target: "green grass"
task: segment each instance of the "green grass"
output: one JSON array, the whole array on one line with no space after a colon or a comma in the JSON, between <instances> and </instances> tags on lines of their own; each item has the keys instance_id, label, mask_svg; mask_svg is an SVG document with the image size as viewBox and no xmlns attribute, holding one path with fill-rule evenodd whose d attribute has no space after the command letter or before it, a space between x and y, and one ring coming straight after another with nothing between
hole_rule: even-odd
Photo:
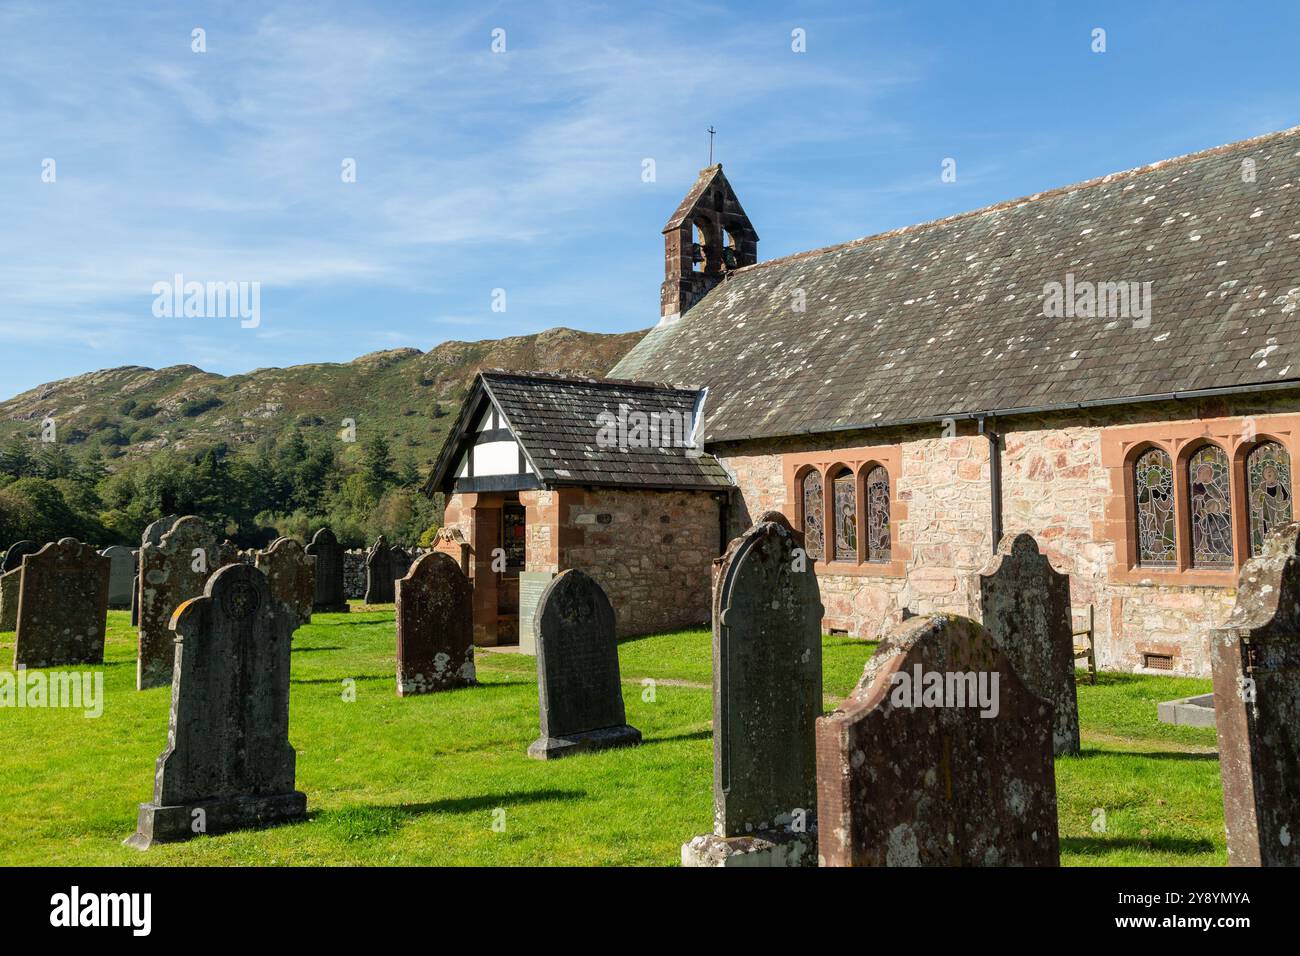
<instances>
[{"instance_id":1,"label":"green grass","mask_svg":"<svg viewBox=\"0 0 1300 956\"><path fill-rule=\"evenodd\" d=\"M394 641L391 609L344 615L318 615L294 640L290 738L298 753L298 785L308 796L310 819L302 824L208 837L139 853L119 845L134 828L136 804L151 797L153 764L165 745L170 690L134 691L134 633L124 612L110 612L103 717L88 720L77 710L0 708L0 865L534 864L673 865L683 841L712 828L711 653L708 632L692 631L627 640L619 646L628 719L644 733L644 746L547 762L529 760L524 751L538 733L535 661L517 654L479 653L480 688L406 699L394 695ZM1098 687L1079 686L1085 755L1057 761L1063 860L1067 864L1222 864L1225 859L1218 771L1213 731L1168 727L1155 721L1155 702L1206 691L1208 680L1105 675ZM874 646L842 637L826 637L823 661L828 708L854 686ZM1106 811L1107 832L1092 833L1093 808ZM0 661L11 662L13 635L0 635ZM356 702L343 701L344 679L355 680ZM654 701L643 700L646 677L655 678Z\"/></svg>"}]
</instances>

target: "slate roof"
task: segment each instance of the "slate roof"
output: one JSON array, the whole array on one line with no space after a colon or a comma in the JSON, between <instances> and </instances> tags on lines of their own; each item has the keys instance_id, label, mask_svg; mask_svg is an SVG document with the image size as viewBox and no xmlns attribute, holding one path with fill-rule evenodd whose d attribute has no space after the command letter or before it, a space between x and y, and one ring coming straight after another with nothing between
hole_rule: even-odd
<instances>
[{"instance_id":1,"label":"slate roof","mask_svg":"<svg viewBox=\"0 0 1300 956\"><path fill-rule=\"evenodd\" d=\"M709 388L705 442L797 434L1160 397L1178 393L1300 382L1300 127L916 226L735 270L677 322L655 328L609 374ZM1066 281L1067 272L1078 282L1151 282L1152 308L1149 328L1123 318L1044 318L1045 284ZM1254 162L1254 182L1243 181L1243 160ZM792 308L800 289L807 310Z\"/></svg>"},{"instance_id":2,"label":"slate roof","mask_svg":"<svg viewBox=\"0 0 1300 956\"><path fill-rule=\"evenodd\" d=\"M459 461L460 439L473 424L476 392L481 388L495 404L545 486L578 485L670 489L727 489L733 484L714 456L669 441L667 447L602 447L597 439L602 424L598 417L603 410L617 417L622 404L630 412L693 415L699 392L652 383L487 370L478 375L462 408L461 419L449 435L431 475L428 490L444 490L450 483L449 473Z\"/></svg>"}]
</instances>

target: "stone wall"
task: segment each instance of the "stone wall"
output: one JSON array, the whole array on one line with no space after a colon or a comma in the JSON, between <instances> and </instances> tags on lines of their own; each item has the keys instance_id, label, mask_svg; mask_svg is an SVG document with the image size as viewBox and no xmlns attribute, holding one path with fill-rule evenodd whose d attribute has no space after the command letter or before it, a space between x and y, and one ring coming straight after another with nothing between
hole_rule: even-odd
<instances>
[{"instance_id":1,"label":"stone wall","mask_svg":"<svg viewBox=\"0 0 1300 956\"><path fill-rule=\"evenodd\" d=\"M559 569L581 568L604 587L616 612L618 636L645 634L707 625L710 619L711 562L720 552L719 501L710 493L604 489L562 490L558 493ZM530 534L529 570L533 570L532 553L533 540Z\"/></svg>"},{"instance_id":2,"label":"stone wall","mask_svg":"<svg viewBox=\"0 0 1300 956\"><path fill-rule=\"evenodd\" d=\"M1102 462L1102 440L1107 429L1138 424L1210 420L1241 416L1268 432L1268 417L1300 409L1300 395L1282 392L1225 401L1155 403L1008 420L995 424L1004 434L1002 457L1003 534L1032 533L1057 569L1070 575L1072 604L1081 623L1086 605L1094 604L1098 665L1111 670L1143 670L1144 654L1169 655L1175 674L1206 676L1209 672L1208 630L1222 622L1236 597L1231 574L1204 586L1185 573L1177 584L1141 579L1141 574L1118 572L1120 542L1112 540L1107 510L1123 492ZM757 513L774 508L796 518L783 466L783 455L868 445L897 445L901 450L901 474L891 475L894 503L905 504L906 517L899 520L898 542L910 548L905 577L829 573L819 566L826 627L877 640L907 611L978 613L976 574L992 553L989 441L969 422L957 422L944 438L942 426L848 432L831 443L811 438L785 439L720 446L716 451L738 486L729 531L737 535Z\"/></svg>"}]
</instances>

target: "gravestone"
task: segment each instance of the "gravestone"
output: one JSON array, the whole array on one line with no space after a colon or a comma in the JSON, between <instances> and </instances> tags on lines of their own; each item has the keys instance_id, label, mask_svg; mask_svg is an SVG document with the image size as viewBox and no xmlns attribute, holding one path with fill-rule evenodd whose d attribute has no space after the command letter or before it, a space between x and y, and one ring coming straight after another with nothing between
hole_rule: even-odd
<instances>
[{"instance_id":1,"label":"gravestone","mask_svg":"<svg viewBox=\"0 0 1300 956\"><path fill-rule=\"evenodd\" d=\"M1300 866L1300 523L1292 522L1267 535L1261 555L1246 562L1240 573L1234 607L1224 625L1210 632L1215 722L1220 762L1229 866Z\"/></svg>"},{"instance_id":2,"label":"gravestone","mask_svg":"<svg viewBox=\"0 0 1300 956\"><path fill-rule=\"evenodd\" d=\"M696 837L682 848L683 866L783 866L816 864L816 761L815 722L822 712L821 601L812 561L800 560L800 542L785 521L764 521L731 542L719 568L713 602L714 833Z\"/></svg>"},{"instance_id":3,"label":"gravestone","mask_svg":"<svg viewBox=\"0 0 1300 956\"><path fill-rule=\"evenodd\" d=\"M132 589L130 611L130 626L137 629L139 625L139 575L137 574L132 577ZM138 567L138 554L137 556L137 569Z\"/></svg>"},{"instance_id":4,"label":"gravestone","mask_svg":"<svg viewBox=\"0 0 1300 956\"><path fill-rule=\"evenodd\" d=\"M817 783L821 865L830 866L1059 866L1052 703L1028 689L988 630L971 619L953 615L921 615L896 626L871 659L851 696L837 710L817 722Z\"/></svg>"},{"instance_id":5,"label":"gravestone","mask_svg":"<svg viewBox=\"0 0 1300 956\"><path fill-rule=\"evenodd\" d=\"M141 690L167 685L172 677L172 637L169 625L172 614L184 601L202 594L204 586L218 562L218 550L215 538L207 524L198 516L186 516L176 521L156 543L146 537L140 556L139 614L137 688Z\"/></svg>"},{"instance_id":6,"label":"gravestone","mask_svg":"<svg viewBox=\"0 0 1300 956\"><path fill-rule=\"evenodd\" d=\"M136 602L136 610L133 616L133 626L139 626L140 587L143 576L141 572L141 564L143 549L148 544L158 545L161 541L162 536L172 528L179 519L179 515L168 515L155 520L146 526L141 535L141 548L136 551L136 580L137 593L135 598Z\"/></svg>"},{"instance_id":7,"label":"gravestone","mask_svg":"<svg viewBox=\"0 0 1300 956\"><path fill-rule=\"evenodd\" d=\"M394 579L394 583L404 577L409 571L413 563L413 559L410 553L398 546L393 546L390 551L392 560L392 564Z\"/></svg>"},{"instance_id":8,"label":"gravestone","mask_svg":"<svg viewBox=\"0 0 1300 956\"><path fill-rule=\"evenodd\" d=\"M217 568L223 567L227 565L241 562L241 556L238 547L228 539L224 539L218 547L218 559Z\"/></svg>"},{"instance_id":9,"label":"gravestone","mask_svg":"<svg viewBox=\"0 0 1300 956\"><path fill-rule=\"evenodd\" d=\"M472 585L453 559L443 553L430 553L416 561L407 575L396 583L397 673L397 692L400 697L475 685L472 607Z\"/></svg>"},{"instance_id":10,"label":"gravestone","mask_svg":"<svg viewBox=\"0 0 1300 956\"><path fill-rule=\"evenodd\" d=\"M543 594L555 576L555 572L540 572L520 571L519 576L519 620L518 627L519 641L518 648L520 654L536 655L536 614Z\"/></svg>"},{"instance_id":11,"label":"gravestone","mask_svg":"<svg viewBox=\"0 0 1300 956\"><path fill-rule=\"evenodd\" d=\"M130 607L132 582L135 576L136 556L132 549L119 545L114 545L103 550L102 555L110 560L109 596L108 600L110 608L125 608Z\"/></svg>"},{"instance_id":12,"label":"gravestone","mask_svg":"<svg viewBox=\"0 0 1300 956\"><path fill-rule=\"evenodd\" d=\"M367 555L365 563L366 571L366 590L364 598L365 605L391 603L395 600L395 591L394 587L396 566L393 551L387 543L385 537L381 535Z\"/></svg>"},{"instance_id":13,"label":"gravestone","mask_svg":"<svg viewBox=\"0 0 1300 956\"><path fill-rule=\"evenodd\" d=\"M330 528L320 528L304 550L315 559L315 579L314 610L321 612L346 612L350 610L344 591L344 550Z\"/></svg>"},{"instance_id":14,"label":"gravestone","mask_svg":"<svg viewBox=\"0 0 1300 956\"><path fill-rule=\"evenodd\" d=\"M568 570L558 575L543 593L535 620L541 736L528 749L528 755L538 759L553 759L585 751L640 744L641 732L627 724L620 677L614 612L602 588L582 570Z\"/></svg>"},{"instance_id":15,"label":"gravestone","mask_svg":"<svg viewBox=\"0 0 1300 956\"><path fill-rule=\"evenodd\" d=\"M288 739L291 642L295 624L291 608L273 597L265 574L241 562L221 568L207 582L203 596L185 601L173 619L175 676L169 720L168 745L157 761L152 802L140 805L137 830L125 843L142 850L158 842L186 840L200 833L210 834L304 819L307 797L295 789L295 752Z\"/></svg>"},{"instance_id":16,"label":"gravestone","mask_svg":"<svg viewBox=\"0 0 1300 956\"><path fill-rule=\"evenodd\" d=\"M64 538L24 557L16 627L14 667L50 667L103 663L111 559L97 554L92 547L71 538Z\"/></svg>"},{"instance_id":17,"label":"gravestone","mask_svg":"<svg viewBox=\"0 0 1300 956\"><path fill-rule=\"evenodd\" d=\"M17 624L17 613L22 574L21 567L0 575L0 632L6 632L15 631Z\"/></svg>"},{"instance_id":18,"label":"gravestone","mask_svg":"<svg viewBox=\"0 0 1300 956\"><path fill-rule=\"evenodd\" d=\"M1069 576L1057 572L1029 533L1004 537L996 556L979 575L982 622L1012 662L1013 668L1031 691L1051 701L1054 707L1054 746L1056 755L1077 755L1080 751L1080 735L1076 691Z\"/></svg>"},{"instance_id":19,"label":"gravestone","mask_svg":"<svg viewBox=\"0 0 1300 956\"><path fill-rule=\"evenodd\" d=\"M24 539L15 543L6 551L3 562L0 566L0 572L7 573L21 568L23 556L36 553L40 548L34 541Z\"/></svg>"},{"instance_id":20,"label":"gravestone","mask_svg":"<svg viewBox=\"0 0 1300 956\"><path fill-rule=\"evenodd\" d=\"M287 604L293 611L299 627L310 622L315 596L315 582L314 559L309 556L300 542L290 537L282 537L275 540L268 550L256 552L255 566L268 576L273 596Z\"/></svg>"}]
</instances>

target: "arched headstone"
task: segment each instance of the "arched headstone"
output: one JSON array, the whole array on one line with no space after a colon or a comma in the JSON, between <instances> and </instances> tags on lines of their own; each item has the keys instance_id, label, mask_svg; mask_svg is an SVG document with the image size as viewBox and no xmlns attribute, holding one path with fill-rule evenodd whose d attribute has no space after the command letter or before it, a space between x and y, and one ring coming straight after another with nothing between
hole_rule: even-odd
<instances>
[{"instance_id":1,"label":"arched headstone","mask_svg":"<svg viewBox=\"0 0 1300 956\"><path fill-rule=\"evenodd\" d=\"M620 677L614 612L601 586L581 570L568 570L555 577L541 597L535 620L541 736L528 749L529 756L540 759L553 759L582 751L640 744L641 732L627 724Z\"/></svg>"},{"instance_id":2,"label":"arched headstone","mask_svg":"<svg viewBox=\"0 0 1300 956\"><path fill-rule=\"evenodd\" d=\"M202 596L184 602L173 617L175 682L169 719L168 746L157 761L152 802L140 805L137 830L125 843L142 850L157 842L185 840L201 833L211 834L302 819L306 811L306 796L295 789L296 754L288 739L291 642L295 624L290 607L273 598L267 578L261 571L242 563L223 567L210 577Z\"/></svg>"},{"instance_id":3,"label":"arched headstone","mask_svg":"<svg viewBox=\"0 0 1300 956\"><path fill-rule=\"evenodd\" d=\"M178 520L155 543L146 536L140 555L140 580L137 685L139 690L168 685L172 676L172 638L169 625L172 614L184 601L203 593L204 585L220 562L216 538L202 518L187 516Z\"/></svg>"},{"instance_id":4,"label":"arched headstone","mask_svg":"<svg viewBox=\"0 0 1300 956\"><path fill-rule=\"evenodd\" d=\"M426 554L415 562L406 576L396 582L397 672L397 692L400 697L475 685L476 680L474 657L471 584L454 560L444 553Z\"/></svg>"},{"instance_id":5,"label":"arched headstone","mask_svg":"<svg viewBox=\"0 0 1300 956\"><path fill-rule=\"evenodd\" d=\"M1229 866L1300 866L1300 523L1292 522L1267 535L1261 555L1246 562L1240 573L1235 605L1223 627L1210 631L1214 705L1222 783Z\"/></svg>"},{"instance_id":6,"label":"arched headstone","mask_svg":"<svg viewBox=\"0 0 1300 956\"><path fill-rule=\"evenodd\" d=\"M40 549L40 545L33 541L25 539L15 543L6 551L3 562L0 566L0 572L6 573L21 568L23 556L36 553Z\"/></svg>"},{"instance_id":7,"label":"arched headstone","mask_svg":"<svg viewBox=\"0 0 1300 956\"><path fill-rule=\"evenodd\" d=\"M1024 533L1004 538L994 559L979 575L982 622L1010 659L1013 667L1030 690L1054 703L1054 745L1056 756L1079 754L1080 740L1073 645L1069 576L1056 572L1031 535Z\"/></svg>"},{"instance_id":8,"label":"arched headstone","mask_svg":"<svg viewBox=\"0 0 1300 956\"><path fill-rule=\"evenodd\" d=\"M273 596L287 604L294 612L295 618L300 626L310 622L315 595L314 559L308 555L299 541L289 537L282 537L275 540L268 550L257 552L254 565L268 576Z\"/></svg>"},{"instance_id":9,"label":"arched headstone","mask_svg":"<svg viewBox=\"0 0 1300 956\"><path fill-rule=\"evenodd\" d=\"M65 538L49 544L24 559L17 616L14 661L14 667L50 667L103 663L111 560L94 552L93 548L72 538Z\"/></svg>"},{"instance_id":10,"label":"arched headstone","mask_svg":"<svg viewBox=\"0 0 1300 956\"><path fill-rule=\"evenodd\" d=\"M321 612L345 612L349 611L344 589L344 551L331 529L327 528L318 529L304 550L315 559L315 581L314 610Z\"/></svg>"},{"instance_id":11,"label":"arched headstone","mask_svg":"<svg viewBox=\"0 0 1300 956\"><path fill-rule=\"evenodd\" d=\"M971 618L923 615L898 625L880 646L848 700L817 724L818 820L821 864L828 866L1059 866L1052 703L1029 690L990 633Z\"/></svg>"},{"instance_id":12,"label":"arched headstone","mask_svg":"<svg viewBox=\"0 0 1300 956\"><path fill-rule=\"evenodd\" d=\"M366 557L366 590L364 600L367 605L391 603L395 600L394 582L396 577L394 557L385 537L381 535Z\"/></svg>"},{"instance_id":13,"label":"arched headstone","mask_svg":"<svg viewBox=\"0 0 1300 956\"><path fill-rule=\"evenodd\" d=\"M815 865L816 744L815 722L822 712L821 600L813 563L803 556L800 543L786 521L763 521L732 541L718 568L713 606L714 708L714 834L696 838L683 847L683 863L687 865L791 865Z\"/></svg>"}]
</instances>

